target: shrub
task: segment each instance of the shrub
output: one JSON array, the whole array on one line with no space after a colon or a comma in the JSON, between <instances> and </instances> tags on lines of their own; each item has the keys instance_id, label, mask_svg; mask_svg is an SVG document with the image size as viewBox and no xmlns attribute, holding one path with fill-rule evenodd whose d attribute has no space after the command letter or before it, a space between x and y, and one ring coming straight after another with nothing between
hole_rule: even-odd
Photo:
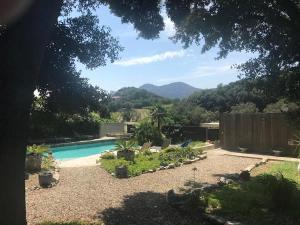
<instances>
[{"instance_id":1,"label":"shrub","mask_svg":"<svg viewBox=\"0 0 300 225\"><path fill-rule=\"evenodd\" d=\"M258 110L255 104L251 102L246 102L248 103L241 103L237 105L231 107L231 113L257 113L258 111Z\"/></svg>"},{"instance_id":2,"label":"shrub","mask_svg":"<svg viewBox=\"0 0 300 225\"><path fill-rule=\"evenodd\" d=\"M152 142L153 145L161 145L163 141L163 137L160 131L154 126L151 123L145 122L141 124L140 125L135 131L135 137L139 145L143 145L146 142Z\"/></svg>"},{"instance_id":3,"label":"shrub","mask_svg":"<svg viewBox=\"0 0 300 225\"><path fill-rule=\"evenodd\" d=\"M27 154L39 154L41 155L49 152L49 147L45 145L35 145L35 144L31 146L27 146Z\"/></svg>"},{"instance_id":4,"label":"shrub","mask_svg":"<svg viewBox=\"0 0 300 225\"><path fill-rule=\"evenodd\" d=\"M108 153L105 153L101 155L101 159L108 159L106 160L115 159L116 158L114 154L110 152L106 152Z\"/></svg>"},{"instance_id":5,"label":"shrub","mask_svg":"<svg viewBox=\"0 0 300 225\"><path fill-rule=\"evenodd\" d=\"M297 193L298 189L296 184L297 183L293 181L285 178L282 174L279 173L274 176L272 175L267 175L267 174L259 176L259 180L265 187L265 193L267 197L268 195L269 201L269 205L273 210L280 211L287 209L294 206L295 201L297 201Z\"/></svg>"}]
</instances>

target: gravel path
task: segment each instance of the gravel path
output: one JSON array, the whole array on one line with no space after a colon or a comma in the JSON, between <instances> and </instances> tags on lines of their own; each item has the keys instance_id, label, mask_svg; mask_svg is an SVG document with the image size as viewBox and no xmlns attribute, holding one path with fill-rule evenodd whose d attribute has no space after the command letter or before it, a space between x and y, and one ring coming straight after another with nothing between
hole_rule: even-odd
<instances>
[{"instance_id":1,"label":"gravel path","mask_svg":"<svg viewBox=\"0 0 300 225\"><path fill-rule=\"evenodd\" d=\"M197 167L196 176L196 181L201 182L216 183L219 176L226 174L235 173L260 160L219 155L216 151L209 151L207 159L195 163L171 170L160 171L150 174L144 174L140 176L128 179L116 179L99 167L63 168L60 172L60 181L58 185L50 189L31 190L31 187L36 184L36 177L32 176L29 181L26 181L27 212L28 224L31 225L44 221L63 221L82 220L90 222L103 221L105 225L189 225L198 225L205 224L199 220L169 207L166 203L165 198L165 194L169 189L182 187L186 181L193 179L193 175L192 168Z\"/></svg>"}]
</instances>

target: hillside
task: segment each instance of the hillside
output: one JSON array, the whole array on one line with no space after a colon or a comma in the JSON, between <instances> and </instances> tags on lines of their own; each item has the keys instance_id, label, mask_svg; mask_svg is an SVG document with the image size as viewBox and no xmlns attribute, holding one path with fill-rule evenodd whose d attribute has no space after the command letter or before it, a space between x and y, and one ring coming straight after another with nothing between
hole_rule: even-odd
<instances>
[{"instance_id":1,"label":"hillside","mask_svg":"<svg viewBox=\"0 0 300 225\"><path fill-rule=\"evenodd\" d=\"M166 99L162 97L156 95L145 90L133 87L126 87L121 89L114 93L112 97L113 99L112 104L113 110L117 111L118 110L124 108L141 108L154 105L155 104L167 104L171 103L171 100Z\"/></svg>"},{"instance_id":2,"label":"hillside","mask_svg":"<svg viewBox=\"0 0 300 225\"><path fill-rule=\"evenodd\" d=\"M194 93L194 92L200 90L196 88L183 82L174 82L176 83L171 83L166 85L158 86L150 84L145 84L140 87L140 89L146 90L159 96L172 99L181 99L189 96Z\"/></svg>"}]
</instances>

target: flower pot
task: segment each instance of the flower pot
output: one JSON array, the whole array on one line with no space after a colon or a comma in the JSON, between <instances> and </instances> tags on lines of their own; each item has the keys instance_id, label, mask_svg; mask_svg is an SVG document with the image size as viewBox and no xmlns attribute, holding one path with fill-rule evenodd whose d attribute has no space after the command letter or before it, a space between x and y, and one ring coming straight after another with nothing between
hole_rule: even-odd
<instances>
[{"instance_id":1,"label":"flower pot","mask_svg":"<svg viewBox=\"0 0 300 225\"><path fill-rule=\"evenodd\" d=\"M117 155L118 160L119 158L123 158L128 161L134 161L135 152L133 151L119 151L118 150Z\"/></svg>"},{"instance_id":2,"label":"flower pot","mask_svg":"<svg viewBox=\"0 0 300 225\"><path fill-rule=\"evenodd\" d=\"M26 167L26 171L31 172L37 172L41 170L42 158L43 157L39 154L30 154L26 156L25 167Z\"/></svg>"},{"instance_id":3,"label":"flower pot","mask_svg":"<svg viewBox=\"0 0 300 225\"><path fill-rule=\"evenodd\" d=\"M42 187L50 187L52 185L53 179L53 174L49 171L42 171L44 172L40 172L39 175L39 185Z\"/></svg>"},{"instance_id":4,"label":"flower pot","mask_svg":"<svg viewBox=\"0 0 300 225\"><path fill-rule=\"evenodd\" d=\"M127 166L117 166L115 169L115 171L116 177L121 178L128 178L128 170Z\"/></svg>"}]
</instances>

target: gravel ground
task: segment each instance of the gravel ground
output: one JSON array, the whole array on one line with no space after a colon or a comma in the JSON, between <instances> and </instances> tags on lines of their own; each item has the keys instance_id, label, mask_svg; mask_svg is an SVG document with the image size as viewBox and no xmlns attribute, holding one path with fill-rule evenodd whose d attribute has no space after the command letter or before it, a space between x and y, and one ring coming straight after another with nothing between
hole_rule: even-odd
<instances>
[{"instance_id":1,"label":"gravel ground","mask_svg":"<svg viewBox=\"0 0 300 225\"><path fill-rule=\"evenodd\" d=\"M235 173L260 160L219 155L214 151L209 151L207 159L195 163L171 170L165 170L128 179L116 179L98 166L94 167L64 168L60 170L60 181L57 186L47 189L33 190L32 188L36 183L37 177L32 175L26 183L27 211L28 224L31 225L44 221L62 221L83 220L88 222L103 221L105 225L195 225L207 224L199 218L194 218L190 215L171 208L166 204L165 197L165 193L172 188L182 187L185 182L193 179L193 175L192 168L197 167L196 176L196 182L216 183L219 177L225 174Z\"/></svg>"}]
</instances>

